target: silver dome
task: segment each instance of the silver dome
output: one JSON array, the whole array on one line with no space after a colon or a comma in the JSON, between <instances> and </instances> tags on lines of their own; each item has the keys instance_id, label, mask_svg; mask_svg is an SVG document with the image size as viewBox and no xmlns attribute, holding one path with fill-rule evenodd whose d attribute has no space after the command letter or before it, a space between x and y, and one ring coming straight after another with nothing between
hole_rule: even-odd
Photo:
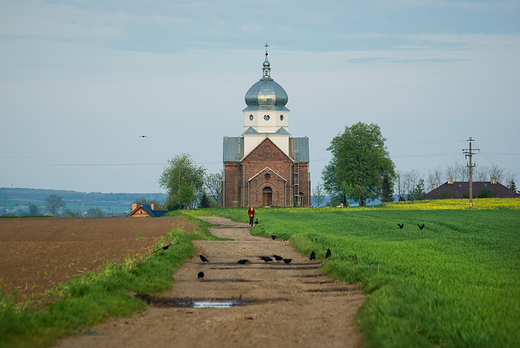
<instances>
[{"instance_id":1,"label":"silver dome","mask_svg":"<svg viewBox=\"0 0 520 348\"><path fill-rule=\"evenodd\" d=\"M267 51L266 54L266 58L263 64L263 78L254 84L247 92L245 96L245 101L248 107L243 110L278 110L289 111L285 106L288 101L288 96L284 89L270 77L270 64L267 58Z\"/></svg>"}]
</instances>

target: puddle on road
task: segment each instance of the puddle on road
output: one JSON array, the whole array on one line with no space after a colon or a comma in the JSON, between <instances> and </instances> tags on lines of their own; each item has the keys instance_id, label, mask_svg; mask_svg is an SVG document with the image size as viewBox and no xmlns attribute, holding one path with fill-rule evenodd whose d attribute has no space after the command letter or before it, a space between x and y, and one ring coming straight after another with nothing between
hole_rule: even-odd
<instances>
[{"instance_id":1,"label":"puddle on road","mask_svg":"<svg viewBox=\"0 0 520 348\"><path fill-rule=\"evenodd\" d=\"M150 305L159 308L229 308L239 306L259 304L277 301L288 301L288 299L282 298L259 300L243 299L200 299L178 298L159 298L146 294L135 294L134 296L146 302Z\"/></svg>"},{"instance_id":2,"label":"puddle on road","mask_svg":"<svg viewBox=\"0 0 520 348\"><path fill-rule=\"evenodd\" d=\"M240 300L227 300L225 301L197 301L189 302L191 303L193 308L228 308L236 305L240 305Z\"/></svg>"}]
</instances>

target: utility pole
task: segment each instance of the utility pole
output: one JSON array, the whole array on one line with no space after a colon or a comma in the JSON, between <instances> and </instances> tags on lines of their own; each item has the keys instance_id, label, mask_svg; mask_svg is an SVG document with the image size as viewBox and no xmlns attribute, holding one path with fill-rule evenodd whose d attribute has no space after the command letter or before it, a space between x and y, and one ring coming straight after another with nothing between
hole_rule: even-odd
<instances>
[{"instance_id":1,"label":"utility pole","mask_svg":"<svg viewBox=\"0 0 520 348\"><path fill-rule=\"evenodd\" d=\"M469 210L473 210L473 206L472 179L472 170L475 166L472 162L472 157L475 153L472 152L472 142L474 141L471 136L468 141L469 141L469 149L464 149L462 150L465 155L466 158L470 157L469 158L469 165L468 163L469 171Z\"/></svg>"}]
</instances>

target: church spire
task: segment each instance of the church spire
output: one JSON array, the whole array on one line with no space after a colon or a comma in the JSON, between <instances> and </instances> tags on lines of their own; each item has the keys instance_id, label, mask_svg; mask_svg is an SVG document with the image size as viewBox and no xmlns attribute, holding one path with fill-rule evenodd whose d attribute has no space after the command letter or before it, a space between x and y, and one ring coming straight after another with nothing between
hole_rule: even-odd
<instances>
[{"instance_id":1,"label":"church spire","mask_svg":"<svg viewBox=\"0 0 520 348\"><path fill-rule=\"evenodd\" d=\"M263 64L263 79L271 79L270 76L270 70L271 70L269 61L268 60L268 49L269 45L267 43L264 45L266 49L265 56L265 60Z\"/></svg>"}]
</instances>

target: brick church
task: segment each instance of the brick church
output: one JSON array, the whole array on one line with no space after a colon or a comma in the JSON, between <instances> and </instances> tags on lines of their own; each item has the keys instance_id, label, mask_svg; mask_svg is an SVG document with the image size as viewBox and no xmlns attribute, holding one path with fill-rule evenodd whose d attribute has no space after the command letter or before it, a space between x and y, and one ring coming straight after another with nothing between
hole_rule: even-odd
<instances>
[{"instance_id":1,"label":"brick church","mask_svg":"<svg viewBox=\"0 0 520 348\"><path fill-rule=\"evenodd\" d=\"M311 205L311 183L308 171L309 165L309 139L305 137L291 137L289 131L289 110L286 106L288 99L287 93L280 85L271 78L271 71L267 50L262 68L263 74L262 78L249 89L245 96L245 102L247 106L243 111L244 115L244 133L239 137L224 137L223 144L224 177L222 184L222 206L276 206L287 207Z\"/></svg>"}]
</instances>

